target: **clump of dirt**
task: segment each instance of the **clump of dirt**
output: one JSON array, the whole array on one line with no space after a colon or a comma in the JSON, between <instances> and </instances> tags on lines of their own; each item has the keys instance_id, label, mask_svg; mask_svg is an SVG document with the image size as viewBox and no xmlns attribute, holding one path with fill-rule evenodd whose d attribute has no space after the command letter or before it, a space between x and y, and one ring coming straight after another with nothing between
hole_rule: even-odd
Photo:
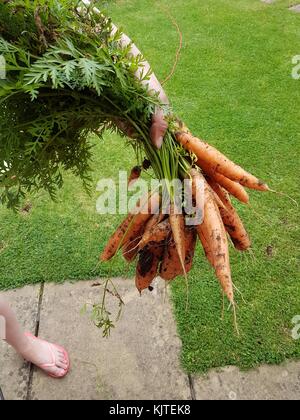
<instances>
[{"instance_id":1,"label":"clump of dirt","mask_svg":"<svg viewBox=\"0 0 300 420\"><path fill-rule=\"evenodd\" d=\"M268 245L266 249L266 253L269 258L270 256L270 258L274 256L275 251L273 246L272 245Z\"/></svg>"},{"instance_id":2,"label":"clump of dirt","mask_svg":"<svg viewBox=\"0 0 300 420\"><path fill-rule=\"evenodd\" d=\"M20 209L20 213L23 215L25 215L25 216L29 214L32 209L33 206L32 205L29 201L28 203L27 203Z\"/></svg>"}]
</instances>

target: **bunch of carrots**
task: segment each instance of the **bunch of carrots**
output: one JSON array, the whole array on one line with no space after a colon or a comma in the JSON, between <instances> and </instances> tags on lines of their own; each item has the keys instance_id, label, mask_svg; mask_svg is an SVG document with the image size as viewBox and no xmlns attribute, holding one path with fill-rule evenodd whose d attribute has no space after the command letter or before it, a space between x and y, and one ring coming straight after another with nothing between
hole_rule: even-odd
<instances>
[{"instance_id":1,"label":"bunch of carrots","mask_svg":"<svg viewBox=\"0 0 300 420\"><path fill-rule=\"evenodd\" d=\"M270 191L267 185L234 163L214 147L192 135L183 123L177 123L176 127L172 129L172 136L176 140L178 148L183 148L186 162L190 165L186 175L191 180L193 200L197 203L204 201L204 213L202 222L194 226L186 225L184 212L180 212L172 199L167 213L162 210L162 196L157 192L142 198L138 204L137 208L130 212L109 240L103 252L100 257L101 261L109 261L120 249L127 261L132 262L136 260L136 287L140 292L150 287L154 279L158 276L169 282L179 276L186 276L192 268L197 238L201 241L207 259L213 268L222 288L230 303L234 306L234 288L231 274L228 237L238 251L247 251L251 246L251 241L242 221L232 203L231 196L243 203L249 203L249 196L245 188L261 191ZM134 168L129 181L134 180L140 176L139 168Z\"/></svg>"}]
</instances>

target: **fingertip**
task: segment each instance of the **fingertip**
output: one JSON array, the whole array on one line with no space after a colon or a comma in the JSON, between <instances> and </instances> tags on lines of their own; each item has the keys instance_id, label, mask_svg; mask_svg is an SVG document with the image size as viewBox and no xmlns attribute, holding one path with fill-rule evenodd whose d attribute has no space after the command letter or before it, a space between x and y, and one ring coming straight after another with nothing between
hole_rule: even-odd
<instances>
[{"instance_id":1,"label":"fingertip","mask_svg":"<svg viewBox=\"0 0 300 420\"><path fill-rule=\"evenodd\" d=\"M161 136L157 138L156 141L156 147L159 149L161 149L163 142L164 138Z\"/></svg>"},{"instance_id":2,"label":"fingertip","mask_svg":"<svg viewBox=\"0 0 300 420\"><path fill-rule=\"evenodd\" d=\"M163 141L163 138L162 137L152 136L151 137L150 136L151 140L151 141L154 146L158 149L161 149Z\"/></svg>"}]
</instances>

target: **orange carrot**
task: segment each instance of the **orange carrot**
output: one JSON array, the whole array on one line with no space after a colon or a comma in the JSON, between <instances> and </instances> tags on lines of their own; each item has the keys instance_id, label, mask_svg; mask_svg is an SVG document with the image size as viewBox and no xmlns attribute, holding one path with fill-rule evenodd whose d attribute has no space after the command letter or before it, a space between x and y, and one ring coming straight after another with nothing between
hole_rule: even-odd
<instances>
[{"instance_id":1,"label":"orange carrot","mask_svg":"<svg viewBox=\"0 0 300 420\"><path fill-rule=\"evenodd\" d=\"M230 209L232 207L230 198L228 192L223 189L217 182L210 177L206 175L205 179L211 189L216 195L222 203L223 204L222 208L223 207ZM217 203L219 207L219 202L217 202Z\"/></svg>"},{"instance_id":2,"label":"orange carrot","mask_svg":"<svg viewBox=\"0 0 300 420\"><path fill-rule=\"evenodd\" d=\"M194 227L185 227L184 238L186 252L184 261L185 271L182 267L179 257L176 245L173 237L171 236L166 244L164 256L160 271L160 274L163 279L167 281L170 281L174 279L178 276L184 275L190 272L192 265L195 251L197 235L196 231Z\"/></svg>"},{"instance_id":3,"label":"orange carrot","mask_svg":"<svg viewBox=\"0 0 300 420\"><path fill-rule=\"evenodd\" d=\"M232 208L232 211L220 208L220 212L225 228L229 235L236 249L240 251L244 251L248 250L251 246L251 241L249 236L238 214L234 208Z\"/></svg>"},{"instance_id":4,"label":"orange carrot","mask_svg":"<svg viewBox=\"0 0 300 420\"><path fill-rule=\"evenodd\" d=\"M151 217L147 223L145 228L145 232L146 232L156 225L163 221L163 220L165 217L165 215L160 212L160 213L155 214Z\"/></svg>"},{"instance_id":5,"label":"orange carrot","mask_svg":"<svg viewBox=\"0 0 300 420\"><path fill-rule=\"evenodd\" d=\"M158 213L153 215L144 226L142 226L136 237L136 238L131 241L127 241L123 246L123 256L128 262L132 262L136 257L139 251L147 245L145 244L146 245L140 247L139 244L145 234L151 230L154 226L159 224L165 216L161 213Z\"/></svg>"},{"instance_id":6,"label":"orange carrot","mask_svg":"<svg viewBox=\"0 0 300 420\"><path fill-rule=\"evenodd\" d=\"M144 225L138 233L137 236L134 240L131 241L127 241L123 246L122 250L123 256L127 262L133 262L136 257L139 251L139 247L138 246L144 232L145 227Z\"/></svg>"},{"instance_id":7,"label":"orange carrot","mask_svg":"<svg viewBox=\"0 0 300 420\"><path fill-rule=\"evenodd\" d=\"M164 243L158 243L153 246L149 247L148 246L141 251L139 259L136 270L136 286L139 291L142 292L142 290L147 289L158 274L158 269L164 250L164 246L163 248Z\"/></svg>"},{"instance_id":8,"label":"orange carrot","mask_svg":"<svg viewBox=\"0 0 300 420\"><path fill-rule=\"evenodd\" d=\"M189 175L191 178L192 182L192 186L191 191L188 192L193 194L192 195L195 206L196 204L200 209L204 209L204 205L205 199L203 191L204 191L203 186L205 181L203 176L199 171L199 170L193 168L189 171Z\"/></svg>"},{"instance_id":9,"label":"orange carrot","mask_svg":"<svg viewBox=\"0 0 300 420\"><path fill-rule=\"evenodd\" d=\"M173 202L170 206L170 214L169 219L173 236L178 254L179 258L183 271L185 271L185 263L184 265L185 257L185 242L184 237L185 227L184 218L183 214L180 214L180 213Z\"/></svg>"},{"instance_id":10,"label":"orange carrot","mask_svg":"<svg viewBox=\"0 0 300 420\"><path fill-rule=\"evenodd\" d=\"M139 250L143 249L147 245L151 242L159 242L164 241L169 234L171 230L171 228L169 220L166 220L162 222L153 226L152 228L147 230L144 234L138 246Z\"/></svg>"},{"instance_id":11,"label":"orange carrot","mask_svg":"<svg viewBox=\"0 0 300 420\"><path fill-rule=\"evenodd\" d=\"M221 174L212 170L210 165L206 161L198 159L196 163L210 178L217 182L220 186L224 188L233 196L243 203L248 204L249 202L249 196L244 187L237 182L233 181Z\"/></svg>"},{"instance_id":12,"label":"orange carrot","mask_svg":"<svg viewBox=\"0 0 300 420\"><path fill-rule=\"evenodd\" d=\"M208 189L209 187L210 191L214 198L215 203L216 203L219 208L226 208L225 204L223 203L219 197L215 192L215 191L212 190L208 184Z\"/></svg>"},{"instance_id":13,"label":"orange carrot","mask_svg":"<svg viewBox=\"0 0 300 420\"><path fill-rule=\"evenodd\" d=\"M220 198L225 205L225 208L218 207L226 230L231 238L234 245L237 250L244 251L248 250L251 246L251 241L247 232L237 212L233 206L231 202L230 198L227 192L223 189L214 181L210 179L209 181L210 185L215 192Z\"/></svg>"},{"instance_id":14,"label":"orange carrot","mask_svg":"<svg viewBox=\"0 0 300 420\"><path fill-rule=\"evenodd\" d=\"M134 241L139 235L140 230L151 217L152 213L151 212L155 213L159 209L160 201L159 193L155 193L150 196L147 196L139 201L136 208L131 212L129 214L122 224L118 227L114 234L110 238L103 252L100 257L101 261L107 261L111 259L122 246L128 242Z\"/></svg>"},{"instance_id":15,"label":"orange carrot","mask_svg":"<svg viewBox=\"0 0 300 420\"><path fill-rule=\"evenodd\" d=\"M192 267L195 250L197 238L197 233L194 227L186 227L185 230L185 247L186 251L185 260L185 272L188 273L191 271Z\"/></svg>"},{"instance_id":16,"label":"orange carrot","mask_svg":"<svg viewBox=\"0 0 300 420\"><path fill-rule=\"evenodd\" d=\"M100 256L100 260L103 261L109 261L116 253L121 246L123 242L125 236L130 226L133 222L134 216L133 214L129 214L126 218L121 224L110 238L104 250Z\"/></svg>"},{"instance_id":17,"label":"orange carrot","mask_svg":"<svg viewBox=\"0 0 300 420\"><path fill-rule=\"evenodd\" d=\"M182 264L179 257L175 241L172 236L167 242L164 255L160 270L160 276L166 281L170 281L174 279L178 276L183 274Z\"/></svg>"},{"instance_id":18,"label":"orange carrot","mask_svg":"<svg viewBox=\"0 0 300 420\"><path fill-rule=\"evenodd\" d=\"M267 185L231 161L223 154L213 147L188 133L180 132L176 132L175 135L178 142L188 151L195 154L197 158L208 163L210 166L213 172L218 172L230 179L239 183L249 188L261 191L268 191L269 189Z\"/></svg>"},{"instance_id":19,"label":"orange carrot","mask_svg":"<svg viewBox=\"0 0 300 420\"><path fill-rule=\"evenodd\" d=\"M201 188L201 183L205 184L205 179L203 175L197 169L193 168L192 168L189 173L192 179L192 193L195 204L199 206L203 206L204 209L204 197L205 196L201 197L202 193ZM215 200L220 207L224 207L224 206L218 195L214 193L210 186L206 184L206 187L210 189L211 192L214 196Z\"/></svg>"},{"instance_id":20,"label":"orange carrot","mask_svg":"<svg viewBox=\"0 0 300 420\"><path fill-rule=\"evenodd\" d=\"M204 183L206 189L208 187L204 177L199 171L195 169L191 169L189 173L192 179L192 192L193 198L195 202L198 206L203 206L203 209L205 209L205 197L201 198L202 188L202 183ZM204 221L200 224L195 226L199 238L205 252L206 257L212 266L214 267L214 261L210 241L210 233L207 228L206 220L204 214ZM204 203L201 202L202 199Z\"/></svg>"},{"instance_id":21,"label":"orange carrot","mask_svg":"<svg viewBox=\"0 0 300 420\"><path fill-rule=\"evenodd\" d=\"M205 223L205 221L201 226L197 227L197 231L199 238L204 250L205 254L206 257L210 264L214 267L214 260L211 248L209 235L207 231L207 227Z\"/></svg>"},{"instance_id":22,"label":"orange carrot","mask_svg":"<svg viewBox=\"0 0 300 420\"><path fill-rule=\"evenodd\" d=\"M205 207L204 222L200 227L196 227L199 237L208 241L208 250L209 258L215 269L216 275L219 280L223 290L231 303L234 303L234 296L229 257L228 242L226 233L221 216L212 194L206 183L205 186Z\"/></svg>"}]
</instances>

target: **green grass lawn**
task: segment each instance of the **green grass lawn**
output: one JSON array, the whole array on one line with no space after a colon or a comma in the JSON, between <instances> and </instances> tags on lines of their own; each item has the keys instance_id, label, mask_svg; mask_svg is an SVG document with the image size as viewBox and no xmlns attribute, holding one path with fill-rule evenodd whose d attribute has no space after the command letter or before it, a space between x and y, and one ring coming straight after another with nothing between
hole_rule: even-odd
<instances>
[{"instance_id":1,"label":"green grass lawn","mask_svg":"<svg viewBox=\"0 0 300 420\"><path fill-rule=\"evenodd\" d=\"M174 76L166 87L175 111L187 123L194 133L205 138L247 169L268 182L274 190L283 191L299 201L300 109L300 80L291 79L292 57L300 54L300 16L287 10L294 1L278 1L273 5L267 5L258 0L176 0L170 1L138 0L114 1L110 8L114 21L123 27L142 49L160 78L165 78L172 66L178 42L176 30L160 6L170 7L183 33L184 43L181 59ZM232 250L232 267L234 282L243 295L244 300L237 294L240 338L234 332L231 312L226 312L224 321L220 320L222 303L219 287L199 248L190 280L190 308L185 312L185 283L180 279L173 284L173 299L178 328L183 343L182 364L188 372L204 372L210 368L232 364L247 368L262 363L279 363L285 358L300 358L300 340L296 341L291 338L292 318L300 313L299 240L299 209L286 197L274 194L251 193L251 208L236 204L253 238L253 252L249 254L238 254ZM96 144L93 176L95 191L92 197L88 197L77 180L68 174L64 189L59 193L57 203L52 203L44 193L27 199L33 206L30 212L16 215L4 209L0 209L0 288L5 289L43 281L62 281L68 279L80 279L109 275L110 266L97 266L98 254L121 217L117 216L98 216L95 209L97 197L96 184L101 177L118 177L118 169L127 170L135 164L133 154L118 137L107 134L105 142ZM112 275L123 275L127 270L120 257L113 268Z\"/></svg>"}]
</instances>

